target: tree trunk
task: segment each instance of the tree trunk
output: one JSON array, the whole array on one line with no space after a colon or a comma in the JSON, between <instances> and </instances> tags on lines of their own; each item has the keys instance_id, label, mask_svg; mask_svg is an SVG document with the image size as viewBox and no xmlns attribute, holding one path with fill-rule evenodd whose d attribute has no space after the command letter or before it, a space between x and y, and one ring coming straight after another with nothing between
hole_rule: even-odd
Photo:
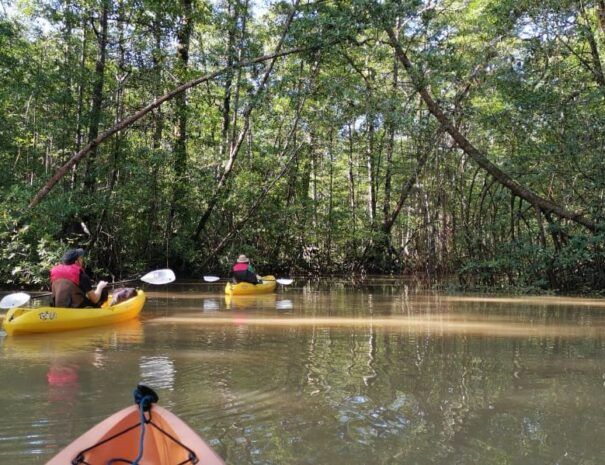
<instances>
[{"instance_id":1,"label":"tree trunk","mask_svg":"<svg viewBox=\"0 0 605 465\"><path fill-rule=\"evenodd\" d=\"M229 158L225 166L223 173L211 198L205 210L201 216L192 239L197 241L202 233L207 223L223 192L222 191L233 170L236 160L243 142L249 130L250 122L250 116L258 101L260 96L264 91L269 78L272 72L277 58L298 7L299 0L296 1L286 21L282 35L276 46L274 56L270 61L265 70L263 77L249 103L243 111L243 117L244 121L243 126L233 144L230 150Z\"/></svg>"},{"instance_id":2,"label":"tree trunk","mask_svg":"<svg viewBox=\"0 0 605 465\"><path fill-rule=\"evenodd\" d=\"M84 98L85 84L84 86L85 81L83 77L85 73L87 53L87 42L88 34L86 31L86 26L83 27L82 50L80 59L79 76L78 97L77 116L77 120L75 144L76 151L79 151L82 145L82 138L83 140L82 131L83 105Z\"/></svg>"},{"instance_id":3,"label":"tree trunk","mask_svg":"<svg viewBox=\"0 0 605 465\"><path fill-rule=\"evenodd\" d=\"M333 218L334 176L334 126L332 126L330 130L328 153L329 153L329 185L328 194L329 198L328 203L328 224L326 244L326 261L328 270L331 270L331 253L334 222Z\"/></svg>"},{"instance_id":4,"label":"tree trunk","mask_svg":"<svg viewBox=\"0 0 605 465\"><path fill-rule=\"evenodd\" d=\"M587 40L591 51L592 64L591 69L593 73L595 80L599 86L603 89L605 89L605 77L601 61L600 55L594 34L589 20L586 20L586 24L585 27Z\"/></svg>"},{"instance_id":5,"label":"tree trunk","mask_svg":"<svg viewBox=\"0 0 605 465\"><path fill-rule=\"evenodd\" d=\"M367 190L368 200L368 213L371 225L374 225L376 217L376 188L374 158L374 140L375 136L374 115L371 111L366 115L369 120L367 126L366 164L367 172L368 192Z\"/></svg>"},{"instance_id":6,"label":"tree trunk","mask_svg":"<svg viewBox=\"0 0 605 465\"><path fill-rule=\"evenodd\" d=\"M85 83L84 75L85 75L87 52L87 41L88 35L86 21L82 20L82 48L80 60L78 82L77 114L76 119L75 151L79 152L82 146L83 136L83 122ZM76 170L74 164L70 181L70 188L73 192L76 184Z\"/></svg>"},{"instance_id":7,"label":"tree trunk","mask_svg":"<svg viewBox=\"0 0 605 465\"><path fill-rule=\"evenodd\" d=\"M382 231L386 234L390 234L394 224L401 210L413 188L425 165L428 159L429 153L428 151L423 151L419 156L415 170L403 185L400 194L398 201L392 213L389 217L385 217L382 227Z\"/></svg>"},{"instance_id":8,"label":"tree trunk","mask_svg":"<svg viewBox=\"0 0 605 465\"><path fill-rule=\"evenodd\" d=\"M88 138L89 143L97 138L99 131L103 101L103 92L105 73L105 64L107 52L108 34L108 18L111 7L111 0L103 0L100 21L100 29L97 33L97 57L95 67L95 75L92 93L92 105L90 115ZM95 177L93 173L95 159L97 152L97 146L91 148L91 155L88 160L85 177L85 186L88 192L93 192L95 188Z\"/></svg>"},{"instance_id":9,"label":"tree trunk","mask_svg":"<svg viewBox=\"0 0 605 465\"><path fill-rule=\"evenodd\" d=\"M224 157L230 144L228 135L229 135L231 116L231 104L233 80L234 74L232 69L226 73L225 78L224 93L221 111L222 111L221 143L219 154L221 159ZM231 68L236 61L236 49L235 44L238 16L238 8L231 2L229 1L228 10L230 21L227 37L227 66Z\"/></svg>"},{"instance_id":10,"label":"tree trunk","mask_svg":"<svg viewBox=\"0 0 605 465\"><path fill-rule=\"evenodd\" d=\"M581 2L579 9L579 13L583 19L583 23L578 21L579 30L586 39L589 45L591 60L589 61L583 58L582 53L578 53L575 49L564 41L563 42L567 49L571 51L585 68L588 72L592 74L596 83L603 89L605 89L605 77L601 60L599 49L593 28L593 19L591 14L587 13L585 5ZM601 13L605 13L600 9L603 5L597 4L597 15L598 27L603 27ZM605 29L600 32L605 33Z\"/></svg>"},{"instance_id":11,"label":"tree trunk","mask_svg":"<svg viewBox=\"0 0 605 465\"><path fill-rule=\"evenodd\" d=\"M354 156L354 152L353 148L354 146L352 125L350 122L348 125L348 139L349 143L348 158L348 172L347 172L349 192L349 207L351 210L353 221L353 228L355 228L356 216L355 217L356 197L355 167Z\"/></svg>"},{"instance_id":12,"label":"tree trunk","mask_svg":"<svg viewBox=\"0 0 605 465\"><path fill-rule=\"evenodd\" d=\"M187 173L187 122L188 118L187 93L183 92L175 98L175 110L177 121L173 168L175 176L173 194L167 221L165 238L168 242L176 233L174 224L175 218L183 215L184 209L183 205L185 194L185 173ZM180 0L181 18L179 27L177 31L177 55L176 74L182 79L187 75L191 34L193 26L192 19L192 0Z\"/></svg>"},{"instance_id":13,"label":"tree trunk","mask_svg":"<svg viewBox=\"0 0 605 465\"><path fill-rule=\"evenodd\" d=\"M270 191L274 188L278 181L290 171L290 166L296 158L303 144L296 145L296 139L294 135L298 129L301 114L304 103L304 98L298 107L291 130L286 138L286 144L281 152L280 157L284 157L289 150L291 145L293 145L292 154L284 164L279 173L263 188L259 192L254 201L252 206L239 222L232 227L230 232L221 239L218 245L213 248L211 253L207 257L203 265L207 264L210 258L216 256L229 242L234 235L250 220Z\"/></svg>"},{"instance_id":14,"label":"tree trunk","mask_svg":"<svg viewBox=\"0 0 605 465\"><path fill-rule=\"evenodd\" d=\"M102 133L75 154L60 168L55 173L47 182L36 194L29 203L28 209L33 209L41 202L52 189L65 175L69 169L90 153L94 148L98 146L113 135L128 128L134 123L142 118L155 109L160 107L164 103L170 100L189 89L216 78L226 72L229 68L225 67L219 70L192 80L183 84L166 94L150 103L137 112L126 118L116 125ZM244 62L240 62L233 66L237 68L245 67L277 58L305 51L310 49L309 48L296 48L281 52L261 56Z\"/></svg>"},{"instance_id":15,"label":"tree trunk","mask_svg":"<svg viewBox=\"0 0 605 465\"><path fill-rule=\"evenodd\" d=\"M72 120L72 116L70 112L71 105L67 103L73 101L73 93L74 79L72 53L72 38L73 24L72 13L69 3L65 7L67 13L64 21L65 25L62 36L62 39L65 45L63 61L63 68L62 72L65 73L66 82L64 91L65 95L62 105L62 114ZM71 148L71 131L72 127L69 123L61 133L60 138L57 143L59 152L67 153ZM45 165L45 174L47 174L50 163Z\"/></svg>"},{"instance_id":16,"label":"tree trunk","mask_svg":"<svg viewBox=\"0 0 605 465\"><path fill-rule=\"evenodd\" d=\"M546 199L541 197L512 178L495 165L462 134L458 130L431 96L410 60L398 41L392 29L386 28L390 41L396 52L398 59L406 69L414 86L425 102L433 115L456 142L460 148L472 158L481 167L508 189L534 206L545 212L551 212L561 218L565 218L583 226L594 232L597 225L591 220L587 218L580 212L572 212Z\"/></svg>"},{"instance_id":17,"label":"tree trunk","mask_svg":"<svg viewBox=\"0 0 605 465\"><path fill-rule=\"evenodd\" d=\"M395 133L396 127L394 119L396 109L394 104L390 104L388 109L390 114L387 117L387 134L388 139L386 148L385 167L384 195L383 204L383 221L386 222L390 215L391 190L393 157L395 141ZM393 52L393 71L391 87L391 92L393 97L397 94L399 67L396 55ZM397 20L397 26L395 30L396 37L399 37L399 20Z\"/></svg>"},{"instance_id":18,"label":"tree trunk","mask_svg":"<svg viewBox=\"0 0 605 465\"><path fill-rule=\"evenodd\" d=\"M319 235L318 230L319 221L318 216L318 205L319 201L318 196L318 174L320 170L318 167L318 158L316 146L317 142L317 138L313 129L310 134L310 143L311 183L312 213L312 229L316 240Z\"/></svg>"},{"instance_id":19,"label":"tree trunk","mask_svg":"<svg viewBox=\"0 0 605 465\"><path fill-rule=\"evenodd\" d=\"M125 66L125 55L126 51L124 45L125 39L124 34L125 14L123 0L118 0L118 19L117 24L119 57L118 55L118 70L120 74L117 76L118 86L115 95L115 105L116 111L114 121L114 125L124 118L124 99L123 95L124 91L124 84L127 77L127 72ZM93 249L101 233L103 226L106 222L108 211L114 191L114 188L118 178L118 170L120 156L122 148L122 135L120 134L113 140L113 166L109 178L109 182L96 227L90 241L89 248Z\"/></svg>"},{"instance_id":20,"label":"tree trunk","mask_svg":"<svg viewBox=\"0 0 605 465\"><path fill-rule=\"evenodd\" d=\"M152 24L154 41L154 47L152 60L155 80L153 85L154 89L154 96L157 100L163 93L162 75L162 68L161 64L162 60L162 14L158 11ZM157 188L158 180L159 163L155 163L152 168L151 190L153 195L152 195L147 217L147 223L146 234L143 249L148 252L153 232L158 210ZM155 153L160 150L163 135L164 121L164 115L160 106L155 113L154 111L153 122L152 148Z\"/></svg>"},{"instance_id":21,"label":"tree trunk","mask_svg":"<svg viewBox=\"0 0 605 465\"><path fill-rule=\"evenodd\" d=\"M597 3L599 24L601 29L601 33L605 34L605 0L598 0Z\"/></svg>"}]
</instances>

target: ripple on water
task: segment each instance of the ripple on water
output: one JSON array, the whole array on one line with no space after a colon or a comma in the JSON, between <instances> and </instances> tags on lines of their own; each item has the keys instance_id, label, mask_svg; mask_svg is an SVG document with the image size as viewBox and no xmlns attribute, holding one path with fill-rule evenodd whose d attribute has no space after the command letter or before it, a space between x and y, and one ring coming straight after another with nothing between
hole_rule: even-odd
<instances>
[{"instance_id":1,"label":"ripple on water","mask_svg":"<svg viewBox=\"0 0 605 465\"><path fill-rule=\"evenodd\" d=\"M486 302L470 306L465 302L411 302L400 296L384 298L342 294L330 299L322 291L313 296L290 295L293 311L283 316L275 298L271 308L259 298L246 310L224 312L224 296L199 292L184 299L150 297L141 327L126 332L101 327L89 333L74 332L64 336L6 340L0 342L0 464L38 465L98 421L132 402L132 387L141 380L158 391L160 402L197 430L229 463L275 465L345 463L354 465L416 463L554 463L569 450L570 463L596 463L605 454L602 393L605 350L602 329L605 321L589 308L553 315L550 308L526 309L506 303ZM241 310L248 302L242 301L231 304Z\"/></svg>"}]
</instances>

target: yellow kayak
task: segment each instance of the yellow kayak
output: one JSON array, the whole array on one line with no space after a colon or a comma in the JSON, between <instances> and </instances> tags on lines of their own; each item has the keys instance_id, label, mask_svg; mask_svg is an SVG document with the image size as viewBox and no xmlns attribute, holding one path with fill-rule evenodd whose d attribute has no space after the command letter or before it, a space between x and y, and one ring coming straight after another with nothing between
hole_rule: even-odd
<instances>
[{"instance_id":1,"label":"yellow kayak","mask_svg":"<svg viewBox=\"0 0 605 465\"><path fill-rule=\"evenodd\" d=\"M225 294L232 295L241 295L264 294L274 292L276 285L276 281L274 275L262 276L262 284L253 284L245 282L235 284L228 282L225 288Z\"/></svg>"},{"instance_id":2,"label":"yellow kayak","mask_svg":"<svg viewBox=\"0 0 605 465\"><path fill-rule=\"evenodd\" d=\"M135 297L112 306L107 303L102 308L71 308L51 307L25 308L14 308L9 310L4 318L3 329L9 335L44 333L86 328L111 324L122 322L136 317L141 311L145 302L145 293L139 289Z\"/></svg>"}]
</instances>

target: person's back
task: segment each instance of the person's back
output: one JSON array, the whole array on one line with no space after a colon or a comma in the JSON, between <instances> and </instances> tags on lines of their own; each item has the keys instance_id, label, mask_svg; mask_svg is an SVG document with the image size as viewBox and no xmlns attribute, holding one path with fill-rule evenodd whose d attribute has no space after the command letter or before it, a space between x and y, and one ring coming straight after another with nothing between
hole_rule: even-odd
<instances>
[{"instance_id":1,"label":"person's back","mask_svg":"<svg viewBox=\"0 0 605 465\"><path fill-rule=\"evenodd\" d=\"M249 259L244 255L240 255L235 263L232 268L232 276L235 283L243 282L247 282L253 284L259 284L260 281L256 273L254 267L250 263Z\"/></svg>"},{"instance_id":2,"label":"person's back","mask_svg":"<svg viewBox=\"0 0 605 465\"><path fill-rule=\"evenodd\" d=\"M57 279L51 283L52 297L52 305L55 307L64 307L79 308L84 306L85 296L81 289L74 283L68 279Z\"/></svg>"}]
</instances>

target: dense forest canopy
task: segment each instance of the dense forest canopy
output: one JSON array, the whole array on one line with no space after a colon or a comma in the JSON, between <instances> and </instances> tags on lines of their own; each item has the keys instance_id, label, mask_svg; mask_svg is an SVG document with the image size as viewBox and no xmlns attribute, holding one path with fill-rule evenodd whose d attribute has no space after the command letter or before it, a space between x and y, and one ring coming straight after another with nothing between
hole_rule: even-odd
<instances>
[{"instance_id":1,"label":"dense forest canopy","mask_svg":"<svg viewBox=\"0 0 605 465\"><path fill-rule=\"evenodd\" d=\"M261 271L319 274L340 273L455 274L464 285L509 285L577 292L605 290L604 210L605 178L605 77L602 57L605 52L605 1L421 0L278 1L228 0L24 0L0 4L0 272L3 284L44 285L49 268L70 244L88 247L93 268L120 277L158 266L171 266L180 276L196 276L211 270L225 272L237 253L248 253Z\"/></svg>"}]
</instances>

